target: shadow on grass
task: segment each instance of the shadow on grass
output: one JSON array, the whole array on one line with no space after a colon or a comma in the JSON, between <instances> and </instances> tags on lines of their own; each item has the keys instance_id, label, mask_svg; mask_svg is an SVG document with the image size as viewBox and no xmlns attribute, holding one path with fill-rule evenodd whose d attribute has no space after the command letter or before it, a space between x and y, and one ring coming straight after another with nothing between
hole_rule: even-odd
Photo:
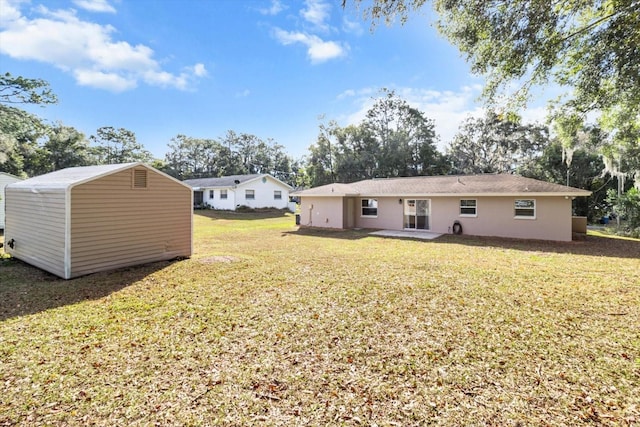
<instances>
[{"instance_id":1,"label":"shadow on grass","mask_svg":"<svg viewBox=\"0 0 640 427\"><path fill-rule=\"evenodd\" d=\"M287 216L291 216L292 223L295 221L293 213L286 209L259 209L247 211L209 210L195 210L193 214L199 216L215 220L221 219L228 220L259 220L275 218L282 218Z\"/></svg>"},{"instance_id":2,"label":"shadow on grass","mask_svg":"<svg viewBox=\"0 0 640 427\"><path fill-rule=\"evenodd\" d=\"M339 239L356 240L368 237L419 241L425 244L439 244L462 245L481 247L490 247L531 252L541 252L562 253L600 257L623 258L640 259L640 241L600 236L588 235L585 240L568 242L558 242L550 241L459 235L445 234L435 239L429 240L407 237L373 236L369 234L374 230L333 230L301 227L297 230L284 232L283 235L288 234L292 235Z\"/></svg>"},{"instance_id":3,"label":"shadow on grass","mask_svg":"<svg viewBox=\"0 0 640 427\"><path fill-rule=\"evenodd\" d=\"M503 238L494 237L443 235L433 241L442 244L454 244L481 247L489 247L530 252L544 252L581 255L600 257L640 259L640 241L627 240L596 236L587 236L585 240L566 242Z\"/></svg>"},{"instance_id":4,"label":"shadow on grass","mask_svg":"<svg viewBox=\"0 0 640 427\"><path fill-rule=\"evenodd\" d=\"M125 288L135 282L157 271L161 270L177 261L163 261L98 273L69 280L65 280L23 262L14 258L0 259L0 321L16 317L34 314L51 309L82 302L101 298Z\"/></svg>"}]
</instances>

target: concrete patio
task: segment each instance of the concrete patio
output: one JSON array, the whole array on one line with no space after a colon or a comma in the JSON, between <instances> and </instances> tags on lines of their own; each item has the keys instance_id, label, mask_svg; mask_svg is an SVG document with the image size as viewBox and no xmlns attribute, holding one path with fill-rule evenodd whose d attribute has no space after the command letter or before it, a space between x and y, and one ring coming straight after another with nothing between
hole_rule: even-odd
<instances>
[{"instance_id":1,"label":"concrete patio","mask_svg":"<svg viewBox=\"0 0 640 427\"><path fill-rule=\"evenodd\" d=\"M416 239L431 240L441 236L442 234L425 231L419 231L421 230L412 231L386 230L379 230L368 234L372 235L386 237L390 237L411 238Z\"/></svg>"}]
</instances>

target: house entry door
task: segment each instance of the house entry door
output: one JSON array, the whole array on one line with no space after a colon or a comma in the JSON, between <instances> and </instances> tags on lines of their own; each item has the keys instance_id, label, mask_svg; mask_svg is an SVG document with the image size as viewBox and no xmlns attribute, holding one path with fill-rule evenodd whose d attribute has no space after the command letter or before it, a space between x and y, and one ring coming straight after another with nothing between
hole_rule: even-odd
<instances>
[{"instance_id":1,"label":"house entry door","mask_svg":"<svg viewBox=\"0 0 640 427\"><path fill-rule=\"evenodd\" d=\"M430 214L430 200L418 199L405 199L404 204L404 229L429 230L430 226L429 216Z\"/></svg>"},{"instance_id":2,"label":"house entry door","mask_svg":"<svg viewBox=\"0 0 640 427\"><path fill-rule=\"evenodd\" d=\"M193 198L194 207L195 206L199 206L203 204L203 191L194 191Z\"/></svg>"}]
</instances>

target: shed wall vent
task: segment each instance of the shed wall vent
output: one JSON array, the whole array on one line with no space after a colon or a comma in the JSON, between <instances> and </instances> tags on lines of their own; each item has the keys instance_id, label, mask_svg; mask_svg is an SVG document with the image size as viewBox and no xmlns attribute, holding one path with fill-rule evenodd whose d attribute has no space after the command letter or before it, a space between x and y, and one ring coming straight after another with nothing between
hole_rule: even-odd
<instances>
[{"instance_id":1,"label":"shed wall vent","mask_svg":"<svg viewBox=\"0 0 640 427\"><path fill-rule=\"evenodd\" d=\"M134 169L133 183L133 187L136 188L147 188L147 170L143 169L136 169L135 171Z\"/></svg>"}]
</instances>

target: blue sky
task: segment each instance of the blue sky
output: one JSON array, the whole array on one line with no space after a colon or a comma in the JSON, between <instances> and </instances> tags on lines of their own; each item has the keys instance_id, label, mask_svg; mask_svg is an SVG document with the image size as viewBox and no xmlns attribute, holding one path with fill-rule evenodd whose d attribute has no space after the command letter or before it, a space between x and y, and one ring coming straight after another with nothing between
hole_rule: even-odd
<instances>
[{"instance_id":1,"label":"blue sky","mask_svg":"<svg viewBox=\"0 0 640 427\"><path fill-rule=\"evenodd\" d=\"M478 98L483 80L473 75L455 48L437 34L427 13L413 16L406 25L378 25L373 32L359 10L342 8L337 0L0 0L0 72L47 80L60 100L57 105L27 108L43 118L74 127L89 136L102 126L122 127L135 132L138 141L159 158L164 158L169 141L178 134L201 138L221 138L229 129L276 141L295 159L302 157L316 140L319 123L335 120L342 126L360 121L382 88L389 88L434 120L440 138L439 149L444 150L462 120L469 116L483 113ZM544 107L533 107L522 115L529 120L544 119Z\"/></svg>"}]
</instances>

